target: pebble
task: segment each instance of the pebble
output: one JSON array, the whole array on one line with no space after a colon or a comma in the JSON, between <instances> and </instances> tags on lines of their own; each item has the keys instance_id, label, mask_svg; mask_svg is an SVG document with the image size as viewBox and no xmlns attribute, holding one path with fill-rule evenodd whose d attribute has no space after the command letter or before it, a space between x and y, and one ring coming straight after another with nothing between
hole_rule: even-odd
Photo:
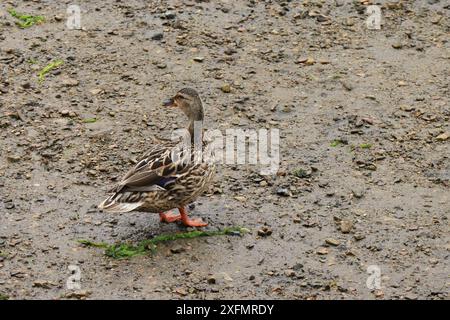
<instances>
[{"instance_id":1,"label":"pebble","mask_svg":"<svg viewBox=\"0 0 450 320\"><path fill-rule=\"evenodd\" d=\"M8 209L13 209L15 207L14 203L10 202L9 202L5 204L5 208Z\"/></svg>"},{"instance_id":2,"label":"pebble","mask_svg":"<svg viewBox=\"0 0 450 320\"><path fill-rule=\"evenodd\" d=\"M365 192L364 189L360 189L354 188L356 189L352 189L352 193L355 198L359 198L358 199L363 197Z\"/></svg>"},{"instance_id":3,"label":"pebble","mask_svg":"<svg viewBox=\"0 0 450 320\"><path fill-rule=\"evenodd\" d=\"M196 56L198 57L194 57L193 60L197 62L203 62L204 61L204 57L200 56Z\"/></svg>"},{"instance_id":4,"label":"pebble","mask_svg":"<svg viewBox=\"0 0 450 320\"><path fill-rule=\"evenodd\" d=\"M332 238L327 238L326 240L325 238L325 243L333 246L338 246L340 243L340 241L336 239Z\"/></svg>"},{"instance_id":5,"label":"pebble","mask_svg":"<svg viewBox=\"0 0 450 320\"><path fill-rule=\"evenodd\" d=\"M407 112L413 111L415 108L415 107L408 105L402 105L401 104L400 109Z\"/></svg>"},{"instance_id":6,"label":"pebble","mask_svg":"<svg viewBox=\"0 0 450 320\"><path fill-rule=\"evenodd\" d=\"M400 42L396 42L392 44L392 47L395 49L401 49L403 46L404 45Z\"/></svg>"},{"instance_id":7,"label":"pebble","mask_svg":"<svg viewBox=\"0 0 450 320\"><path fill-rule=\"evenodd\" d=\"M64 78L62 81L62 83L63 85L68 87L77 86L79 85L79 81L75 79L71 78Z\"/></svg>"},{"instance_id":8,"label":"pebble","mask_svg":"<svg viewBox=\"0 0 450 320\"><path fill-rule=\"evenodd\" d=\"M151 40L153 40L158 41L163 39L164 35L162 32L157 32L151 35Z\"/></svg>"},{"instance_id":9,"label":"pebble","mask_svg":"<svg viewBox=\"0 0 450 320\"><path fill-rule=\"evenodd\" d=\"M33 283L33 287L48 289L51 289L52 286L54 286L54 284L48 281L41 280L37 280Z\"/></svg>"},{"instance_id":10,"label":"pebble","mask_svg":"<svg viewBox=\"0 0 450 320\"><path fill-rule=\"evenodd\" d=\"M96 95L102 92L104 90L97 88L90 90L90 92L92 95Z\"/></svg>"},{"instance_id":11,"label":"pebble","mask_svg":"<svg viewBox=\"0 0 450 320\"><path fill-rule=\"evenodd\" d=\"M359 234L355 234L354 236L355 240L359 241L365 238L365 235L361 234L357 233Z\"/></svg>"},{"instance_id":12,"label":"pebble","mask_svg":"<svg viewBox=\"0 0 450 320\"><path fill-rule=\"evenodd\" d=\"M343 219L340 223L340 229L342 233L348 233L352 230L353 226L353 222L349 220L345 219Z\"/></svg>"},{"instance_id":13,"label":"pebble","mask_svg":"<svg viewBox=\"0 0 450 320\"><path fill-rule=\"evenodd\" d=\"M79 290L77 291L71 292L67 294L66 293L66 298L71 298L82 299L87 297L91 295L92 293L91 291L83 290Z\"/></svg>"},{"instance_id":14,"label":"pebble","mask_svg":"<svg viewBox=\"0 0 450 320\"><path fill-rule=\"evenodd\" d=\"M176 245L170 249L171 253L176 254L180 253L185 251L185 248L179 245Z\"/></svg>"},{"instance_id":15,"label":"pebble","mask_svg":"<svg viewBox=\"0 0 450 320\"><path fill-rule=\"evenodd\" d=\"M284 271L285 275L288 277L293 277L297 274L296 273L295 271L291 269L288 269Z\"/></svg>"},{"instance_id":16,"label":"pebble","mask_svg":"<svg viewBox=\"0 0 450 320\"><path fill-rule=\"evenodd\" d=\"M352 91L354 88L354 86L350 83L347 81L341 81L342 86L348 91Z\"/></svg>"},{"instance_id":17,"label":"pebble","mask_svg":"<svg viewBox=\"0 0 450 320\"><path fill-rule=\"evenodd\" d=\"M301 58L297 60L297 63L305 64L306 65L310 65L308 66L315 64L316 62L314 58L310 57L305 57L307 58Z\"/></svg>"},{"instance_id":18,"label":"pebble","mask_svg":"<svg viewBox=\"0 0 450 320\"><path fill-rule=\"evenodd\" d=\"M228 84L226 84L221 87L221 91L225 93L230 93L231 91L231 86Z\"/></svg>"},{"instance_id":19,"label":"pebble","mask_svg":"<svg viewBox=\"0 0 450 320\"><path fill-rule=\"evenodd\" d=\"M176 17L176 13L171 11L168 11L164 13L163 18L170 20L175 19Z\"/></svg>"},{"instance_id":20,"label":"pebble","mask_svg":"<svg viewBox=\"0 0 450 320\"><path fill-rule=\"evenodd\" d=\"M277 194L278 195L286 197L289 197L290 195L290 191L288 189L284 188L278 188L276 192Z\"/></svg>"},{"instance_id":21,"label":"pebble","mask_svg":"<svg viewBox=\"0 0 450 320\"><path fill-rule=\"evenodd\" d=\"M446 141L450 136L450 135L447 131L446 133L443 133L437 136L436 139L440 141Z\"/></svg>"},{"instance_id":22,"label":"pebble","mask_svg":"<svg viewBox=\"0 0 450 320\"><path fill-rule=\"evenodd\" d=\"M328 249L324 247L321 247L317 249L316 252L319 255L326 255L330 252L329 251Z\"/></svg>"}]
</instances>

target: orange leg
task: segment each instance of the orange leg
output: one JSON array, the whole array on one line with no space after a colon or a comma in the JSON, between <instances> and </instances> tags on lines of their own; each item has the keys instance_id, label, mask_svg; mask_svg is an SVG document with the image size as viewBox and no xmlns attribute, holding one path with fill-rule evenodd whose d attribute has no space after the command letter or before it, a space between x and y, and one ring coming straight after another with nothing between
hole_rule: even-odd
<instances>
[{"instance_id":1,"label":"orange leg","mask_svg":"<svg viewBox=\"0 0 450 320\"><path fill-rule=\"evenodd\" d=\"M170 211L163 213L159 213L161 223L162 222L164 222L169 223L177 221L182 220L182 216L180 214L176 214L171 211Z\"/></svg>"},{"instance_id":2,"label":"orange leg","mask_svg":"<svg viewBox=\"0 0 450 320\"><path fill-rule=\"evenodd\" d=\"M208 225L208 224L200 219L190 219L187 214L187 210L183 207L179 207L181 208L178 208L180 213L182 223L186 226L195 227L203 227Z\"/></svg>"}]
</instances>

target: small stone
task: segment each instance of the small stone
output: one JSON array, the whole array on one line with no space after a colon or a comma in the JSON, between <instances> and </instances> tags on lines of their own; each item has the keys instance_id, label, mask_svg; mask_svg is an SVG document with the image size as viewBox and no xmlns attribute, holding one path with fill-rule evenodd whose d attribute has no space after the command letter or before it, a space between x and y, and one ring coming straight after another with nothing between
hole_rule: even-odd
<instances>
[{"instance_id":1,"label":"small stone","mask_svg":"<svg viewBox=\"0 0 450 320\"><path fill-rule=\"evenodd\" d=\"M297 274L296 273L295 271L291 269L288 269L284 271L285 275L288 277L293 277Z\"/></svg>"},{"instance_id":2,"label":"small stone","mask_svg":"<svg viewBox=\"0 0 450 320\"><path fill-rule=\"evenodd\" d=\"M353 222L349 220L343 219L340 223L340 228L341 232L345 233L349 233L352 230L353 226Z\"/></svg>"},{"instance_id":3,"label":"small stone","mask_svg":"<svg viewBox=\"0 0 450 320\"><path fill-rule=\"evenodd\" d=\"M407 86L407 83L404 81L399 81L398 84L398 86L402 87L403 86Z\"/></svg>"},{"instance_id":4,"label":"small stone","mask_svg":"<svg viewBox=\"0 0 450 320\"><path fill-rule=\"evenodd\" d=\"M415 108L413 106L407 105L402 105L401 104L400 109L407 112L413 111Z\"/></svg>"},{"instance_id":5,"label":"small stone","mask_svg":"<svg viewBox=\"0 0 450 320\"><path fill-rule=\"evenodd\" d=\"M340 241L336 239L332 238L327 238L326 240L325 238L325 243L333 246L338 246L340 243Z\"/></svg>"},{"instance_id":6,"label":"small stone","mask_svg":"<svg viewBox=\"0 0 450 320\"><path fill-rule=\"evenodd\" d=\"M31 88L31 86L30 82L26 82L21 84L22 88L27 89Z\"/></svg>"},{"instance_id":7,"label":"small stone","mask_svg":"<svg viewBox=\"0 0 450 320\"><path fill-rule=\"evenodd\" d=\"M171 11L166 11L168 12L165 12L163 17L169 20L175 19L176 17L176 13L175 13Z\"/></svg>"},{"instance_id":8,"label":"small stone","mask_svg":"<svg viewBox=\"0 0 450 320\"><path fill-rule=\"evenodd\" d=\"M63 79L62 83L63 85L68 87L77 86L79 85L79 81L75 79L71 78L67 78Z\"/></svg>"},{"instance_id":9,"label":"small stone","mask_svg":"<svg viewBox=\"0 0 450 320\"><path fill-rule=\"evenodd\" d=\"M69 116L70 111L66 109L62 109L64 110L60 111L60 114L63 116Z\"/></svg>"},{"instance_id":10,"label":"small stone","mask_svg":"<svg viewBox=\"0 0 450 320\"><path fill-rule=\"evenodd\" d=\"M356 189L352 189L352 193L355 198L359 198L358 199L363 197L364 195L364 190L362 189L358 189L354 188Z\"/></svg>"},{"instance_id":11,"label":"small stone","mask_svg":"<svg viewBox=\"0 0 450 320\"><path fill-rule=\"evenodd\" d=\"M162 32L157 32L153 34L152 33L151 40L153 40L158 41L163 39L164 36Z\"/></svg>"},{"instance_id":12,"label":"small stone","mask_svg":"<svg viewBox=\"0 0 450 320\"><path fill-rule=\"evenodd\" d=\"M37 280L33 283L33 287L48 289L49 289L55 284L53 284L48 281L41 280Z\"/></svg>"},{"instance_id":13,"label":"small stone","mask_svg":"<svg viewBox=\"0 0 450 320\"><path fill-rule=\"evenodd\" d=\"M381 290L375 290L374 293L375 297L380 298L382 298L384 296L384 292Z\"/></svg>"},{"instance_id":14,"label":"small stone","mask_svg":"<svg viewBox=\"0 0 450 320\"><path fill-rule=\"evenodd\" d=\"M352 91L354 88L354 86L350 83L346 81L341 81L341 83L346 90L348 91Z\"/></svg>"},{"instance_id":15,"label":"small stone","mask_svg":"<svg viewBox=\"0 0 450 320\"><path fill-rule=\"evenodd\" d=\"M319 255L326 255L330 252L329 251L328 249L324 247L320 247L320 248L316 250L316 253Z\"/></svg>"},{"instance_id":16,"label":"small stone","mask_svg":"<svg viewBox=\"0 0 450 320\"><path fill-rule=\"evenodd\" d=\"M304 65L309 65L309 66L314 64L316 63L315 59L311 57L306 57L308 58L301 58L297 60L297 63L306 64Z\"/></svg>"},{"instance_id":17,"label":"small stone","mask_svg":"<svg viewBox=\"0 0 450 320\"><path fill-rule=\"evenodd\" d=\"M403 46L404 45L400 42L396 42L392 44L392 47L395 49L401 49Z\"/></svg>"},{"instance_id":18,"label":"small stone","mask_svg":"<svg viewBox=\"0 0 450 320\"><path fill-rule=\"evenodd\" d=\"M5 204L5 208L8 209L13 209L15 207L14 203L10 202L9 202Z\"/></svg>"},{"instance_id":19,"label":"small stone","mask_svg":"<svg viewBox=\"0 0 450 320\"><path fill-rule=\"evenodd\" d=\"M304 64L307 65L312 65L316 63L316 61L312 58L311 57L307 59Z\"/></svg>"},{"instance_id":20,"label":"small stone","mask_svg":"<svg viewBox=\"0 0 450 320\"><path fill-rule=\"evenodd\" d=\"M83 290L79 290L77 291L71 292L67 294L66 293L66 298L73 298L80 299L84 299L92 294L92 292L91 291Z\"/></svg>"},{"instance_id":21,"label":"small stone","mask_svg":"<svg viewBox=\"0 0 450 320\"><path fill-rule=\"evenodd\" d=\"M185 251L185 248L179 245L177 245L175 246L170 249L171 253L176 254L180 253Z\"/></svg>"},{"instance_id":22,"label":"small stone","mask_svg":"<svg viewBox=\"0 0 450 320\"><path fill-rule=\"evenodd\" d=\"M436 139L440 141L446 141L450 136L450 135L447 131L446 133L443 133L437 136Z\"/></svg>"},{"instance_id":23,"label":"small stone","mask_svg":"<svg viewBox=\"0 0 450 320\"><path fill-rule=\"evenodd\" d=\"M204 57L200 56L196 56L198 57L194 57L193 60L197 62L203 62L204 61Z\"/></svg>"},{"instance_id":24,"label":"small stone","mask_svg":"<svg viewBox=\"0 0 450 320\"><path fill-rule=\"evenodd\" d=\"M276 192L277 194L278 195L286 197L289 197L290 195L290 193L288 189L284 188L278 188Z\"/></svg>"},{"instance_id":25,"label":"small stone","mask_svg":"<svg viewBox=\"0 0 450 320\"><path fill-rule=\"evenodd\" d=\"M361 234L357 233L359 234L355 234L354 236L355 240L359 241L365 238L365 235Z\"/></svg>"},{"instance_id":26,"label":"small stone","mask_svg":"<svg viewBox=\"0 0 450 320\"><path fill-rule=\"evenodd\" d=\"M21 157L20 156L12 155L8 155L7 158L8 161L12 163L16 163L20 161L21 159Z\"/></svg>"},{"instance_id":27,"label":"small stone","mask_svg":"<svg viewBox=\"0 0 450 320\"><path fill-rule=\"evenodd\" d=\"M97 88L90 90L90 92L92 95L96 95L102 92L104 90Z\"/></svg>"},{"instance_id":28,"label":"small stone","mask_svg":"<svg viewBox=\"0 0 450 320\"><path fill-rule=\"evenodd\" d=\"M221 87L222 92L226 93L230 93L231 91L231 86L228 84L226 84Z\"/></svg>"},{"instance_id":29,"label":"small stone","mask_svg":"<svg viewBox=\"0 0 450 320\"><path fill-rule=\"evenodd\" d=\"M207 283L210 284L215 284L217 280L215 276L209 276L207 279Z\"/></svg>"}]
</instances>

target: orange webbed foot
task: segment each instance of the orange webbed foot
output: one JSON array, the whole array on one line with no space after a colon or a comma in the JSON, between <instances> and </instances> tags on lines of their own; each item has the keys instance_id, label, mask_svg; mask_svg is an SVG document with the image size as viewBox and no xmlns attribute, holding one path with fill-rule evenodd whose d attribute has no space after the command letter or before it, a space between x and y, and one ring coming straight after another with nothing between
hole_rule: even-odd
<instances>
[{"instance_id":1,"label":"orange webbed foot","mask_svg":"<svg viewBox=\"0 0 450 320\"><path fill-rule=\"evenodd\" d=\"M177 214L172 211L170 211L163 213L159 213L160 218L160 222L172 223L177 221L182 220L182 216L179 214Z\"/></svg>"},{"instance_id":2,"label":"orange webbed foot","mask_svg":"<svg viewBox=\"0 0 450 320\"><path fill-rule=\"evenodd\" d=\"M201 219L197 218L198 219L193 219L189 218L187 214L187 210L184 208L179 208L181 219L182 223L186 226L193 227L204 227L208 225L209 224L205 222Z\"/></svg>"}]
</instances>

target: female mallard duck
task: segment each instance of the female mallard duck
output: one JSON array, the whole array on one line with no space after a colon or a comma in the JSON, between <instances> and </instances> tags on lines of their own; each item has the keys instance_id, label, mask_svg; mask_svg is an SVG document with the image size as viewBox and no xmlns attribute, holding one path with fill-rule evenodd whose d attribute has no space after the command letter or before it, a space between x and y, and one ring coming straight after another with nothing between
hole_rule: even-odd
<instances>
[{"instance_id":1,"label":"female mallard duck","mask_svg":"<svg viewBox=\"0 0 450 320\"><path fill-rule=\"evenodd\" d=\"M180 150L180 145L178 141L169 141L155 145L148 150L139 161L110 192L110 196L98 206L105 211L117 213L121 212L142 211L159 213L161 222L168 222L181 221L184 225L194 227L202 227L208 225L200 219L190 219L187 214L186 206L193 201L205 191L212 180L215 169L214 162L197 161L198 152L186 152L186 149ZM197 92L189 88L184 88L173 97L165 102L164 106L172 106L180 108L189 119L188 129L191 139L187 151L193 151L195 136L194 128L196 123L203 124L204 114L202 102ZM203 140L203 134L200 128L201 152L206 151L207 144ZM180 214L175 214L168 210L178 208Z\"/></svg>"}]
</instances>

